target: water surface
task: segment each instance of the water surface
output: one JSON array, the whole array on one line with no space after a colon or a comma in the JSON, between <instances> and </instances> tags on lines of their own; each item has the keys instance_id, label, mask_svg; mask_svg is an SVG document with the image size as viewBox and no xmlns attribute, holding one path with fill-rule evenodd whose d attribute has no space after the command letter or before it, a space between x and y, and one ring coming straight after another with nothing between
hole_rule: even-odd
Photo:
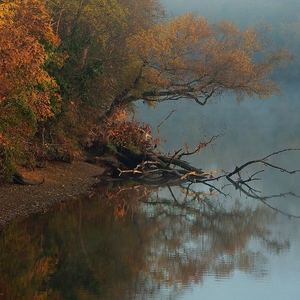
<instances>
[{"instance_id":1,"label":"water surface","mask_svg":"<svg viewBox=\"0 0 300 300\"><path fill-rule=\"evenodd\" d=\"M13 222L2 232L0 246L0 299L54 299L58 300L93 299L260 299L299 299L300 291L300 208L299 173L290 175L277 169L271 169L261 164L255 164L241 173L244 180L259 170L266 170L256 176L261 179L250 183L244 191L234 188L225 178L213 183L217 190L202 184L178 187L171 184L162 188L137 184L132 181L122 186L110 180L98 188L94 195L67 202L43 213ZM186 141L193 148L199 142L218 134L223 135L197 156L189 158L191 162L207 171L217 170L219 175L233 170L247 161L260 158L284 148L299 147L300 109L298 87L287 87L282 96L262 101L247 100L239 105L230 97L202 108L193 103L163 104L156 110L138 109L137 117L152 124L154 135L157 127L173 108L177 110L161 128L161 136L169 139L161 145L164 151L183 148ZM281 153L270 158L268 162L288 170L300 169L300 152L295 151Z\"/></svg>"}]
</instances>

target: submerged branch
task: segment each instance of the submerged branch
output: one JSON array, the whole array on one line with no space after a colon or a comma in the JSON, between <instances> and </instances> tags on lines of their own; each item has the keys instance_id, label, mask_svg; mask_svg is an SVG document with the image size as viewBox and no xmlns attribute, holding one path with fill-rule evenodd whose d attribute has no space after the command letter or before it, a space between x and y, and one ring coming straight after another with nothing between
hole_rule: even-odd
<instances>
[{"instance_id":1,"label":"submerged branch","mask_svg":"<svg viewBox=\"0 0 300 300\"><path fill-rule=\"evenodd\" d=\"M263 166L277 170L292 175L300 172L300 170L289 170L275 164L267 162L270 158L285 152L294 151L300 151L300 148L289 148L274 152L260 159L248 161L240 166L235 167L234 171L226 172L220 176L216 176L216 171L210 172L206 172L199 168L196 168L186 161L182 160L183 155L190 155L196 153L200 148L209 144L218 137L211 137L210 141L200 144L196 150L181 153L181 149L177 151L172 155L168 155L155 152L151 152L141 155L134 154L128 149L125 151L130 159L130 164L136 163L134 169L119 161L115 167L119 173L116 178L121 179L131 178L145 186L158 187L164 186L168 188L172 196L173 201L177 202L175 195L172 193L171 186L180 186L186 190L185 195L185 202L187 198L192 196L199 201L198 197L199 193L193 192L190 186L195 183L201 183L209 187L210 192L216 191L220 195L229 196L222 191L225 186L218 188L214 183L224 178L228 180L229 184L246 196L260 201L265 205L277 212L292 218L300 218L300 216L289 214L273 206L266 201L269 199L284 196L288 194L297 197L294 193L290 193L275 195L268 197L261 196L259 191L255 189L251 186L251 182L261 180L256 176L266 170L262 169L244 178L242 173L248 166L259 163Z\"/></svg>"}]
</instances>

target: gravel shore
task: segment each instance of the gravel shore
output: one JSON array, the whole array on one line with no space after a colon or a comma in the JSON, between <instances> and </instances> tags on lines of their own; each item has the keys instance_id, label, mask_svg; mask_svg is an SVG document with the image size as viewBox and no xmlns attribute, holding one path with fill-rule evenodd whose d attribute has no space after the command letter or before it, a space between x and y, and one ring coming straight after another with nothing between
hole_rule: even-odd
<instances>
[{"instance_id":1,"label":"gravel shore","mask_svg":"<svg viewBox=\"0 0 300 300\"><path fill-rule=\"evenodd\" d=\"M94 184L100 181L96 176L102 174L104 169L99 166L80 161L75 161L72 163L52 162L47 164L46 168L37 169L33 171L21 170L21 173L27 182L40 182L45 180L43 184L32 185L4 184L0 185L0 227L4 226L8 223L17 218L42 211L56 203L71 199L75 199L80 195L90 193Z\"/></svg>"}]
</instances>

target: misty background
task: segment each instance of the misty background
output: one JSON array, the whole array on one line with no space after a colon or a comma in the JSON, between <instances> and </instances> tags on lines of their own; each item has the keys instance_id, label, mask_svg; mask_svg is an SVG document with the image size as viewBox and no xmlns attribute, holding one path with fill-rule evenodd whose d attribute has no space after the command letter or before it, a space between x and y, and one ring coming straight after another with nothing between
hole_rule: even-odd
<instances>
[{"instance_id":1,"label":"misty background","mask_svg":"<svg viewBox=\"0 0 300 300\"><path fill-rule=\"evenodd\" d=\"M300 2L296 0L283 1L277 0L255 0L250 2L245 0L200 0L177 1L165 0L166 13L172 15L185 13L189 11L199 14L214 22L224 19L236 22L240 28L246 28L253 25L258 25L263 22L271 25L273 29L269 35L275 47L286 47L294 57L294 61L287 66L282 66L271 76L280 86L281 94L270 98L261 99L255 98L246 98L241 103L237 103L235 96L230 94L223 96L219 99L213 98L204 106L199 106L193 101L166 102L158 104L156 109L150 108L140 103L137 108L137 119L152 125L153 135L157 135L157 126L174 110L173 114L159 128L161 137L163 141L161 146L163 151L185 150L184 143L188 143L190 149L195 148L199 142L207 141L214 135L221 135L213 144L204 149L200 154L187 158L190 162L206 171L218 170L218 175L222 175L222 170L229 172L248 161L262 158L271 153L287 148L300 148L300 99L299 74L300 66L299 62L300 44ZM270 170L260 174L262 180L253 184L260 190L262 196L279 193L292 192L300 195L299 176ZM300 152L287 152L271 158L270 162L290 170L300 169ZM288 212L300 211L297 199L290 199L289 205L280 199L277 203L278 207L284 208ZM249 175L264 166L252 166L248 169Z\"/></svg>"},{"instance_id":2,"label":"misty background","mask_svg":"<svg viewBox=\"0 0 300 300\"><path fill-rule=\"evenodd\" d=\"M300 2L296 0L283 1L277 0L255 0L250 2L245 0L179 0L175 1L165 0L166 13L172 15L185 13L189 11L199 14L214 22L224 19L236 22L241 29L254 25L258 25L262 22L269 24L273 27L268 36L272 41L275 47L286 47L294 57L294 61L287 66L283 66L272 75L274 80L280 85L281 95L263 99L251 98L245 98L243 102L238 104L234 95L227 95L217 99L213 99L204 107L198 105L194 102L181 101L177 103L169 102L159 104L156 110L138 104L137 116L140 121L144 121L151 124L155 136L159 124L165 119L172 110L177 110L172 115L160 128L161 138L167 141L162 144L164 150L170 151L179 149L184 147L184 142L188 142L191 148L195 147L199 141L208 140L213 135L223 134L214 142L213 146L203 151L193 162L207 170L218 169L222 168L228 170L248 160L261 158L270 153L285 148L300 146L300 136L299 131L300 125L299 68L300 38Z\"/></svg>"},{"instance_id":3,"label":"misty background","mask_svg":"<svg viewBox=\"0 0 300 300\"><path fill-rule=\"evenodd\" d=\"M162 150L168 151L184 149L184 142L188 143L191 149L196 146L199 141L209 140L212 135L222 134L212 145L203 150L200 154L189 158L192 163L206 171L218 170L220 176L222 170L231 171L248 161L261 158L276 151L286 148L300 148L300 78L299 74L300 66L300 0L294 0L283 1L277 0L176 0L165 0L166 13L171 15L182 14L191 11L205 17L215 24L223 18L237 23L241 30L253 25L258 25L263 22L272 25L272 30L268 36L273 42L275 47L282 47L287 48L294 58L293 62L274 73L272 77L280 85L281 95L260 100L255 98L246 98L239 105L233 95L228 95L218 99L213 99L204 107L198 105L192 101L188 102L184 101L164 103L159 104L156 110L139 105L137 111L138 119L152 125L154 136L157 131L157 127L169 114L172 110L176 110L160 128L161 139L166 140L162 145ZM288 256L280 260L274 259L270 261L270 270L269 274L270 282L283 282L281 278L277 277L280 273L285 278L284 282L295 282L299 276L298 252L300 248L299 240L298 219L291 220L286 223L286 217L278 215L278 225L273 228L275 235L283 236L293 241ZM299 180L299 175L290 175L277 171L270 170L260 174L261 181L255 182L254 187L259 190L261 196L265 196L289 192L300 195ZM300 154L296 152L289 152L272 158L270 162L291 170L300 169ZM299 197L281 197L272 200L270 203L285 212L300 215ZM262 286L268 292L268 296L278 300L280 296L290 299L294 299L287 285L281 284L280 291L273 286L269 288ZM217 287L213 283L205 285L205 289L201 289L201 295L213 299L224 292L224 285ZM237 286L244 283L242 279L236 278L232 282L232 286ZM257 286L247 282L247 289L250 290L252 285L257 292L263 294L262 290L256 290ZM236 192L232 197L242 197L240 193ZM257 169L250 167L249 174ZM199 295L200 289L193 294Z\"/></svg>"}]
</instances>

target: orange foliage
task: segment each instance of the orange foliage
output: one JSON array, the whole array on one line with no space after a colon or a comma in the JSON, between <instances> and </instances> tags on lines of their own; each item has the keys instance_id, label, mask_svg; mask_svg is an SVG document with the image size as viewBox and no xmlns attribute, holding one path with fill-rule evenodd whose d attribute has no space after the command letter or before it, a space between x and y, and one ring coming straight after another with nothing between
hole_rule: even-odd
<instances>
[{"instance_id":1,"label":"orange foliage","mask_svg":"<svg viewBox=\"0 0 300 300\"><path fill-rule=\"evenodd\" d=\"M101 127L97 133L98 137L93 137L94 140L98 140L102 144L109 145L122 148L122 147L126 147L138 152L143 153L152 148L154 144L159 144L159 139L152 137L151 127L148 125L137 121L134 117L128 120L128 113L124 110L118 110L115 115L113 120L107 120Z\"/></svg>"},{"instance_id":2,"label":"orange foliage","mask_svg":"<svg viewBox=\"0 0 300 300\"><path fill-rule=\"evenodd\" d=\"M37 0L30 0L26 1L3 1L0 5L0 105L13 99L16 101L24 101L29 108L32 109L37 119L43 118L52 115L50 104L51 100L57 87L54 81L43 68L44 63L48 56L45 50L44 43L58 45L58 39L53 33L51 26L51 20L45 8L43 1Z\"/></svg>"},{"instance_id":3,"label":"orange foliage","mask_svg":"<svg viewBox=\"0 0 300 300\"><path fill-rule=\"evenodd\" d=\"M126 199L121 199L121 202L116 204L114 208L114 215L116 220L122 218L126 215L128 208L128 203Z\"/></svg>"},{"instance_id":4,"label":"orange foliage","mask_svg":"<svg viewBox=\"0 0 300 300\"><path fill-rule=\"evenodd\" d=\"M147 201L153 191L153 190L146 187L142 185L137 186L133 185L134 186L123 187L116 185L116 187L105 190L105 198L109 199L106 204L114 206L114 216L115 220L121 219L125 217L129 213L133 211L138 202L143 202Z\"/></svg>"},{"instance_id":5,"label":"orange foliage","mask_svg":"<svg viewBox=\"0 0 300 300\"><path fill-rule=\"evenodd\" d=\"M265 37L265 33L269 28L260 28L252 27L244 31L239 31L235 24L223 20L218 24L210 24L205 18L190 13L171 19L167 22L158 24L147 30L142 30L136 35L128 39L128 48L130 52L131 69L136 71L133 76L134 84L131 89L130 96L132 100L124 99L123 104L140 99L151 101L174 100L187 98L194 100L198 103L204 105L209 97L221 95L224 91L233 91L240 99L245 95L252 96L256 95L262 97L269 96L279 91L277 85L270 81L268 77L273 70L276 63L291 57L282 49L274 53L265 53L264 58L260 60L253 54L265 52L269 45L268 41Z\"/></svg>"},{"instance_id":6,"label":"orange foliage","mask_svg":"<svg viewBox=\"0 0 300 300\"><path fill-rule=\"evenodd\" d=\"M0 146L2 146L0 160L0 168L2 174L10 174L13 170L13 166L28 154L29 140L37 132L37 123L46 119L54 115L54 109L59 111L60 97L57 93L58 87L56 83L47 72L44 67L48 61L54 61L53 52L60 42L52 29L51 18L45 7L45 1L39 0L29 0L25 1L19 0L14 1L8 0L2 0L0 3Z\"/></svg>"}]
</instances>

